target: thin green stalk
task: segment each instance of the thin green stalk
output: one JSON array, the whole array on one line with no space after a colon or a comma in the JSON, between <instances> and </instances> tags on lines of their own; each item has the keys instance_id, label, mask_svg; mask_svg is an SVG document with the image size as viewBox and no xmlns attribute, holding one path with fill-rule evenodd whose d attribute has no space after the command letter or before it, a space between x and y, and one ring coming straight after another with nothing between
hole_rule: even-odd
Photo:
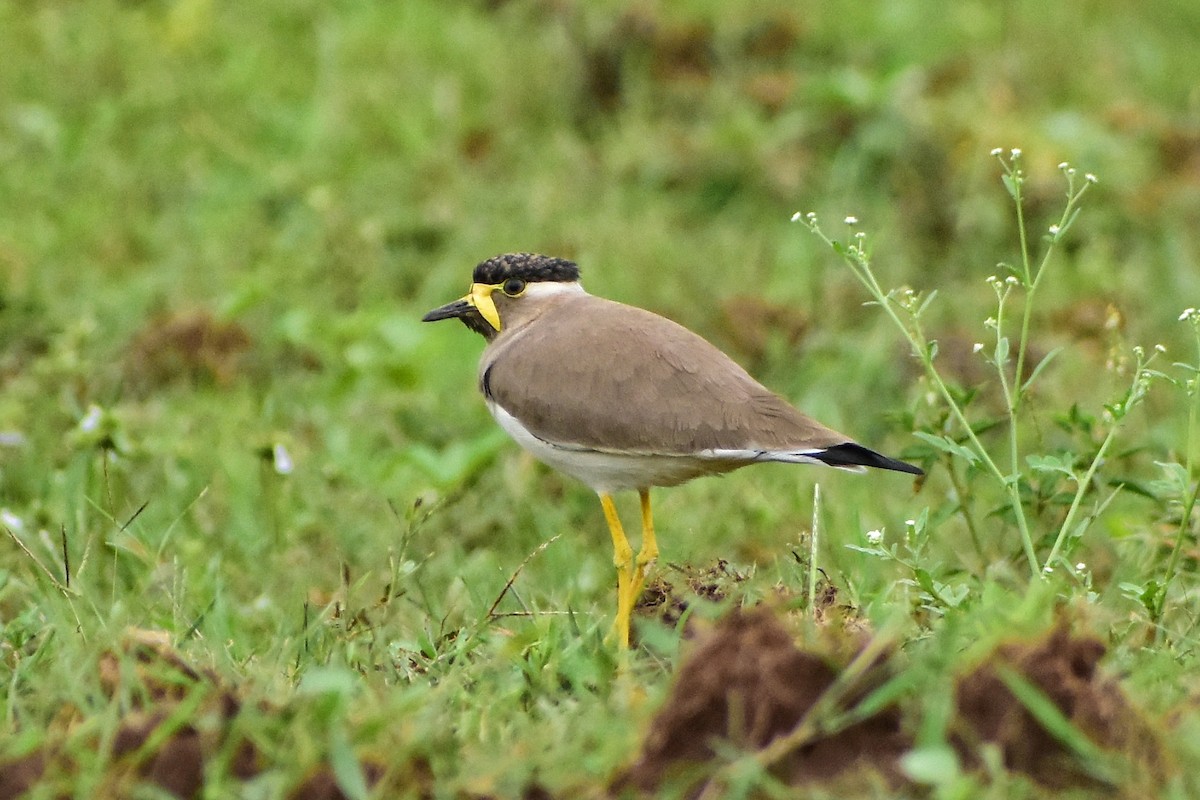
<instances>
[{"instance_id":1,"label":"thin green stalk","mask_svg":"<svg viewBox=\"0 0 1200 800\"><path fill-rule=\"evenodd\" d=\"M1165 606L1168 588L1175 576L1184 541L1191 526L1191 519L1200 495L1200 480L1195 480L1190 493L1185 496L1181 511L1181 518L1156 605L1159 618ZM1192 377L1186 380L1185 387L1190 387L1192 401L1189 407L1187 429L1187 451L1185 457L1185 473L1187 480L1192 481L1195 477L1197 448L1194 444L1200 422L1200 324L1194 324L1198 360Z\"/></svg>"},{"instance_id":2,"label":"thin green stalk","mask_svg":"<svg viewBox=\"0 0 1200 800\"><path fill-rule=\"evenodd\" d=\"M1114 439L1120 426L1120 420L1114 420L1113 424L1091 463L1084 477L1077 482L1077 489L1071 505L1046 560L1048 569L1055 560L1070 531L1083 500L1098 468L1108 448Z\"/></svg>"},{"instance_id":3,"label":"thin green stalk","mask_svg":"<svg viewBox=\"0 0 1200 800\"><path fill-rule=\"evenodd\" d=\"M817 563L819 543L821 499L819 483L814 483L813 492L813 512L809 559L808 592L809 598L809 609L815 621L818 613L816 598L817 576L818 570Z\"/></svg>"},{"instance_id":4,"label":"thin green stalk","mask_svg":"<svg viewBox=\"0 0 1200 800\"><path fill-rule=\"evenodd\" d=\"M1025 358L1029 327L1033 305L1032 301L1038 279L1049 255L1048 251L1036 275L1031 274L1027 230L1023 210L1023 198L1021 190L1023 179L1019 171L1005 165L1006 172L1013 178L1010 185L1015 206L1019 238L1023 282L1026 289L1022 319L1021 334L1019 340L1014 383L1017 388L1017 398L1005 393L1010 409L1010 416L1014 416L1018 405ZM1015 452L1013 468L1016 469Z\"/></svg>"},{"instance_id":5,"label":"thin green stalk","mask_svg":"<svg viewBox=\"0 0 1200 800\"><path fill-rule=\"evenodd\" d=\"M1165 596L1167 586L1175 575L1182 548L1182 544L1191 525L1191 518L1200 495L1200 479L1193 484L1191 493L1186 497L1181 510L1181 519L1164 579L1163 592ZM1196 430L1197 419L1197 410L1200 406L1200 392L1198 392L1189 414L1189 421L1188 426L1190 431ZM1187 457L1186 472L1189 477L1193 475L1195 468L1193 455L1190 451Z\"/></svg>"},{"instance_id":6,"label":"thin green stalk","mask_svg":"<svg viewBox=\"0 0 1200 800\"><path fill-rule=\"evenodd\" d=\"M956 496L959 508L959 512L962 516L971 540L977 554L982 561L986 563L986 556L978 530L977 524L966 503L966 490L961 477L955 468L955 462L952 456L946 453L947 472Z\"/></svg>"},{"instance_id":7,"label":"thin green stalk","mask_svg":"<svg viewBox=\"0 0 1200 800\"><path fill-rule=\"evenodd\" d=\"M923 359L927 374L933 381L939 392L966 433L971 444L990 473L1003 484L1022 539L1022 545L1033 576L1041 576L1041 566L1037 557L1019 493L1019 483L1015 472L1011 475L1003 474L993 460L975 433L961 408L954 399L949 389L933 367L931 360Z\"/></svg>"},{"instance_id":8,"label":"thin green stalk","mask_svg":"<svg viewBox=\"0 0 1200 800\"><path fill-rule=\"evenodd\" d=\"M1030 272L1026 229L1024 221L1020 189L1021 181L1014 181L1014 196L1017 206L1017 217L1019 229L1025 294L1014 379L1014 393L1009 399L1014 415L1024 399L1024 369L1027 355L1034 299L1057 243L1072 223L1080 200L1089 187L1096 181L1092 174L1086 175L1084 184L1076 191L1075 186L1075 170L1065 164L1059 165L1068 180L1067 201L1058 223L1050 229L1051 240L1035 272Z\"/></svg>"},{"instance_id":9,"label":"thin green stalk","mask_svg":"<svg viewBox=\"0 0 1200 800\"><path fill-rule=\"evenodd\" d=\"M1119 410L1110 411L1114 420L1083 478L1077 480L1077 490L1046 561L1047 566L1052 564L1058 556L1059 551L1068 537L1084 498L1100 465L1104 460L1105 455L1129 412L1144 398L1149 386L1149 378L1147 372L1149 361L1145 359L1140 348L1134 348L1137 355L1137 364L1129 391L1119 405Z\"/></svg>"},{"instance_id":10,"label":"thin green stalk","mask_svg":"<svg viewBox=\"0 0 1200 800\"><path fill-rule=\"evenodd\" d=\"M1005 368L1007 359L995 358L995 365L1002 392L1005 398L1008 421L1008 429L1010 468L1014 476L1020 469L1017 415L1017 405L1014 399L1014 394L1019 393L1019 387L1015 392L1010 389L1007 373ZM1007 289L997 285L996 289L998 298L995 324L997 347L1003 338L1005 302L1009 293ZM1022 240L1024 240L1024 231L1022 226ZM1019 373L1015 380L1019 383ZM1007 346L1004 351L1007 355Z\"/></svg>"},{"instance_id":11,"label":"thin green stalk","mask_svg":"<svg viewBox=\"0 0 1200 800\"><path fill-rule=\"evenodd\" d=\"M1041 566L1037 557L1019 493L1019 485L1015 475L1005 475L999 468L975 433L964 412L934 366L927 338L924 333L917 314L908 309L891 293L885 293L877 282L861 244L856 244L846 247L836 244L817 227L814 217L810 216L807 221L810 229L828 245L843 256L855 276L906 338L922 364L928 377L964 431L974 450L987 469L1004 487L1020 533L1023 548L1033 576L1041 576ZM899 317L895 305L909 312L909 320L907 324ZM855 234L860 242L863 236Z\"/></svg>"}]
</instances>

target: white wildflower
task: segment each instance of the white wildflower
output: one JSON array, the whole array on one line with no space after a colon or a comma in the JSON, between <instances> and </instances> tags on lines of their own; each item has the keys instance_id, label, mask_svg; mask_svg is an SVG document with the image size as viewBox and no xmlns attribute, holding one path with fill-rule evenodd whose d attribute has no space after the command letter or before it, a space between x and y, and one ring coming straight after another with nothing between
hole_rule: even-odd
<instances>
[{"instance_id":1,"label":"white wildflower","mask_svg":"<svg viewBox=\"0 0 1200 800\"><path fill-rule=\"evenodd\" d=\"M273 447L272 452L272 457L274 468L277 474L282 475L290 475L294 470L294 461L284 445L280 443L276 443Z\"/></svg>"},{"instance_id":2,"label":"white wildflower","mask_svg":"<svg viewBox=\"0 0 1200 800\"><path fill-rule=\"evenodd\" d=\"M103 416L103 410L97 405L93 404L88 409L86 413L79 423L79 428L82 432L89 433L94 432L99 426Z\"/></svg>"},{"instance_id":3,"label":"white wildflower","mask_svg":"<svg viewBox=\"0 0 1200 800\"><path fill-rule=\"evenodd\" d=\"M990 155L995 156L1000 156L1003 152L1003 148L997 147L990 150Z\"/></svg>"},{"instance_id":4,"label":"white wildflower","mask_svg":"<svg viewBox=\"0 0 1200 800\"><path fill-rule=\"evenodd\" d=\"M858 224L858 218L852 215L845 216L844 222L848 225L854 225Z\"/></svg>"},{"instance_id":5,"label":"white wildflower","mask_svg":"<svg viewBox=\"0 0 1200 800\"><path fill-rule=\"evenodd\" d=\"M23 520L7 508L0 508L0 523L14 533L18 533L24 531L24 524Z\"/></svg>"},{"instance_id":6,"label":"white wildflower","mask_svg":"<svg viewBox=\"0 0 1200 800\"><path fill-rule=\"evenodd\" d=\"M884 534L884 529L877 529L875 530L871 530L866 533L867 542L873 545L877 545L883 540Z\"/></svg>"},{"instance_id":7,"label":"white wildflower","mask_svg":"<svg viewBox=\"0 0 1200 800\"><path fill-rule=\"evenodd\" d=\"M0 446L5 447L20 447L26 444L26 437L18 431L0 431Z\"/></svg>"}]
</instances>

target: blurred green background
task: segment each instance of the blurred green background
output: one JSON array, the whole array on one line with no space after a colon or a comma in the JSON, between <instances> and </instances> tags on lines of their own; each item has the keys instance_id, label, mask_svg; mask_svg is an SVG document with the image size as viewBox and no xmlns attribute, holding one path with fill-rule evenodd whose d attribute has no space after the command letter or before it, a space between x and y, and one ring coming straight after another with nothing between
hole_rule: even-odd
<instances>
[{"instance_id":1,"label":"blurred green background","mask_svg":"<svg viewBox=\"0 0 1200 800\"><path fill-rule=\"evenodd\" d=\"M8 527L48 564L59 564L61 531L86 599L48 612L41 575L7 542L0 564L10 728L51 713L55 696L86 680L90 649L127 625L165 628L230 673L270 685L302 671L297 651L406 683L398 656L482 615L526 554L555 533L565 534L522 574L523 608L582 609L599 632L612 612L610 554L597 502L586 489L536 466L498 433L473 388L480 339L455 325L421 325L420 314L465 292L473 264L503 251L534 250L578 260L589 291L663 313L702 333L811 415L895 456L914 446L909 424L924 395L918 367L836 257L790 217L812 209L831 232L851 213L870 234L882 282L941 292L930 321L949 371L968 386L988 380L969 354L995 301L983 279L1018 257L1015 223L991 148L1022 148L1034 237L1056 219L1064 196L1059 161L1098 177L1038 306L1036 348L1071 347L1045 381L1043 408L1098 407L1125 379L1111 369L1132 342L1187 353L1179 312L1200 302L1200 5L1190 0L1028 2L576 2L569 0L224 3L211 0L0 1L0 433L0 505ZM772 467L656 494L664 561L759 563L767 582L797 578L790 550L808 523L813 473ZM893 530L950 491L938 473L917 497L902 478L821 473L830 530L822 564L857 606L885 605L893 576L840 546L873 527ZM1135 421L1130 470L1188 448L1181 405L1163 394ZM328 609L356 591L371 598L403 579L405 611L375 608L368 631L347 632ZM58 666L34 677L20 658L47 629L60 630ZM961 529L946 521L935 557L951 570L965 557ZM1124 537L1152 527L1135 504L1103 529ZM322 650L301 623L304 602L331 621ZM1118 555L1101 543L1093 557L1113 571ZM1020 552L1009 530L994 552ZM90 634L88 645L70 644L71 626ZM495 645L498 665L517 646Z\"/></svg>"}]
</instances>

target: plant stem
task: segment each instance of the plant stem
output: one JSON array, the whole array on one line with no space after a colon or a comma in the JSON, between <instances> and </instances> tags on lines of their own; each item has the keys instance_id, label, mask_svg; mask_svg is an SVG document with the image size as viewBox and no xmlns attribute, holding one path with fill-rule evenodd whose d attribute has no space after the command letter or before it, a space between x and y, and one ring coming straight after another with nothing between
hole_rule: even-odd
<instances>
[{"instance_id":1,"label":"plant stem","mask_svg":"<svg viewBox=\"0 0 1200 800\"><path fill-rule=\"evenodd\" d=\"M986 557L979 534L977 525L966 503L966 489L960 476L955 468L954 460L950 455L946 454L947 471L958 502L958 509L963 519L976 552L982 561L986 564Z\"/></svg>"},{"instance_id":2,"label":"plant stem","mask_svg":"<svg viewBox=\"0 0 1200 800\"><path fill-rule=\"evenodd\" d=\"M1056 559L1062 546L1067 538L1083 500L1099 467L1103 461L1107 451L1122 426L1124 418L1145 396L1147 383L1146 364L1139 352L1138 361L1130 388L1122 402L1120 413L1114 413L1112 425L1092 460L1086 473L1077 483L1077 489L1071 505L1057 535L1046 561L1048 566Z\"/></svg>"},{"instance_id":3,"label":"plant stem","mask_svg":"<svg viewBox=\"0 0 1200 800\"><path fill-rule=\"evenodd\" d=\"M1078 480L1076 492L1071 505L1046 560L1048 568L1056 558L1074 522L1075 517L1090 486L1093 478L1120 426L1120 420L1114 420L1113 424L1097 452L1083 478Z\"/></svg>"},{"instance_id":4,"label":"plant stem","mask_svg":"<svg viewBox=\"0 0 1200 800\"><path fill-rule=\"evenodd\" d=\"M883 291L872 272L867 256L859 246L844 248L837 246L816 227L810 224L811 229L846 260L855 276L903 334L922 364L928 377L933 383L955 418L963 428L973 448L986 468L1004 487L1021 535L1022 543L1032 576L1041 576L1041 567L1036 554L1020 497L1015 464L1013 476L1004 475L975 433L964 412L933 365L929 343L916 315L910 314L910 321L907 325L900 317L895 307L905 308L894 295Z\"/></svg>"},{"instance_id":5,"label":"plant stem","mask_svg":"<svg viewBox=\"0 0 1200 800\"><path fill-rule=\"evenodd\" d=\"M1024 398L1024 368L1027 355L1034 298L1053 253L1059 237L1064 234L1072 219L1080 199L1092 183L1086 182L1075 192L1073 172L1067 171L1068 188L1067 201L1057 226L1058 233L1051 240L1035 272L1031 273L1028 256L1026 232L1020 201L1020 192L1017 188L1017 216L1020 234L1025 293L1014 380L1014 393L1009 402L1015 414Z\"/></svg>"},{"instance_id":6,"label":"plant stem","mask_svg":"<svg viewBox=\"0 0 1200 800\"><path fill-rule=\"evenodd\" d=\"M819 543L821 500L819 483L814 483L813 492L813 511L809 561L808 589L809 599L809 610L815 621L818 617L818 611L816 598L817 592L817 574L818 570L817 563Z\"/></svg>"},{"instance_id":7,"label":"plant stem","mask_svg":"<svg viewBox=\"0 0 1200 800\"><path fill-rule=\"evenodd\" d=\"M1191 492L1185 496L1181 511L1181 518L1155 607L1155 623L1162 616L1166 603L1166 597L1169 586L1175 576L1184 541L1191 526L1191 518L1200 495L1200 479L1196 479L1192 486ZM1197 448L1193 444L1197 433L1200 420L1200 326L1196 326L1197 363L1193 376L1185 386L1191 386L1190 406L1188 414L1187 433L1187 452L1185 456L1185 473L1187 481L1192 481L1195 476L1196 465L1195 461ZM1162 626L1156 626L1160 637L1163 632Z\"/></svg>"},{"instance_id":8,"label":"plant stem","mask_svg":"<svg viewBox=\"0 0 1200 800\"><path fill-rule=\"evenodd\" d=\"M1013 197L1015 205L1020 247L1022 275L1026 290L1014 377L1015 395L1005 392L1009 407L1010 417L1014 418L1020 402L1022 378L1027 348L1029 325L1032 314L1033 298L1037 284L1049 255L1049 248L1035 276L1031 272L1026 224L1024 218L1021 188L1023 181L1019 175L1014 175L1015 170L1010 170L1008 174L1012 177ZM1017 468L1014 452L1013 470Z\"/></svg>"}]
</instances>

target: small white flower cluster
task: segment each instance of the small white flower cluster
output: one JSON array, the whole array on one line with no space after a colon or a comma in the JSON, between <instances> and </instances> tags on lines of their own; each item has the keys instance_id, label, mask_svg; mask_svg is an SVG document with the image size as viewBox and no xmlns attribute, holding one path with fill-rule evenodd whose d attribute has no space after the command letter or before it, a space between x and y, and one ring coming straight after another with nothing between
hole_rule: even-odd
<instances>
[{"instance_id":1,"label":"small white flower cluster","mask_svg":"<svg viewBox=\"0 0 1200 800\"><path fill-rule=\"evenodd\" d=\"M900 307L911 313L915 313L919 308L921 299L920 295L910 287L906 286L902 286L895 290L895 298Z\"/></svg>"},{"instance_id":2,"label":"small white flower cluster","mask_svg":"<svg viewBox=\"0 0 1200 800\"><path fill-rule=\"evenodd\" d=\"M866 533L866 539L869 544L876 545L880 544L884 537L884 528L871 530Z\"/></svg>"},{"instance_id":3,"label":"small white flower cluster","mask_svg":"<svg viewBox=\"0 0 1200 800\"><path fill-rule=\"evenodd\" d=\"M1200 321L1200 309L1189 307L1182 312L1179 317L1179 321Z\"/></svg>"},{"instance_id":4,"label":"small white flower cluster","mask_svg":"<svg viewBox=\"0 0 1200 800\"><path fill-rule=\"evenodd\" d=\"M1077 173L1076 169L1070 166L1068 162L1065 161L1058 164L1058 169L1069 177L1074 177ZM1090 184L1094 184L1098 183L1098 179L1096 175L1092 173L1085 173L1084 178Z\"/></svg>"}]
</instances>

